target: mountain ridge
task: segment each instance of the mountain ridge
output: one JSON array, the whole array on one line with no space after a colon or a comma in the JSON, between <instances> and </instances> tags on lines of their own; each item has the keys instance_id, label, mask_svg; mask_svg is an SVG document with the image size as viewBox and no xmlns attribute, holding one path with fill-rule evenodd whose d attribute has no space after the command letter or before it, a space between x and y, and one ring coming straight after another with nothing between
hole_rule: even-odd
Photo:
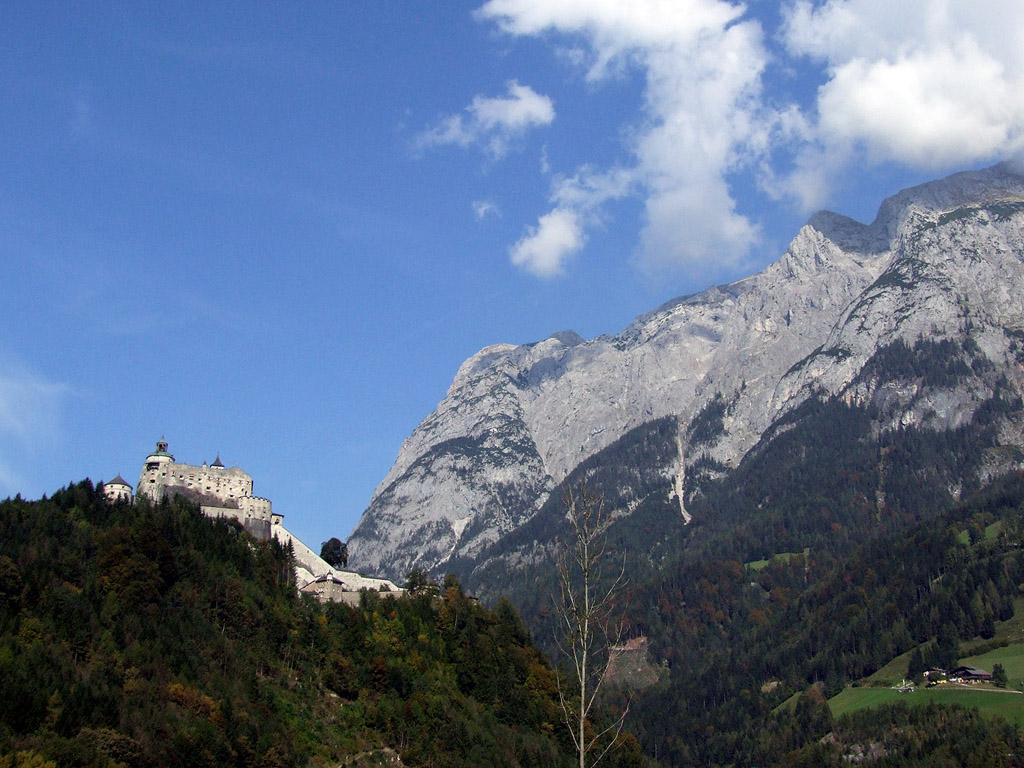
<instances>
[{"instance_id":1,"label":"mountain ridge","mask_svg":"<svg viewBox=\"0 0 1024 768\"><path fill-rule=\"evenodd\" d=\"M566 331L530 345L497 344L486 347L463 362L443 400L409 437L350 538L350 555L360 568L399 577L413 565L439 571L449 559L470 557L530 519L574 468L643 423L671 415L678 420L678 459L671 471L679 500L685 496L687 467L707 458L724 467L735 466L773 423L811 396L840 394L878 347L903 339L959 333L969 324L986 356L1007 365L1011 340L1002 329L1024 326L1024 270L1021 263L1024 179L1004 163L982 171L969 171L905 190L884 200L870 225L825 211L812 216L780 258L760 273L668 302L640 316L618 334L586 340ZM691 444L687 429L716 397L725 403L721 430L701 445ZM949 425L970 412L968 392L959 404L938 405ZM1019 371L1008 372L1019 386Z\"/></svg>"}]
</instances>

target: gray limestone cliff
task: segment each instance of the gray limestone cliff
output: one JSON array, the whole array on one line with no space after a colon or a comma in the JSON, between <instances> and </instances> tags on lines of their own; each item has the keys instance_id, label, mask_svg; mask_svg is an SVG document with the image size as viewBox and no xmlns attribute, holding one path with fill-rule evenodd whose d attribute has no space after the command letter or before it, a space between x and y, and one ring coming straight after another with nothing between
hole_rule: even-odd
<instances>
[{"instance_id":1,"label":"gray limestone cliff","mask_svg":"<svg viewBox=\"0 0 1024 768\"><path fill-rule=\"evenodd\" d=\"M564 331L534 345L490 345L462 364L444 400L405 441L393 467L377 489L347 544L353 566L401 579L413 566L440 573L451 558L469 559L534 516L560 481L582 462L639 425L670 415L678 422L678 458L665 472L672 474L680 513L685 517L686 468L698 455L735 467L774 422L808 398L836 394L856 402L879 394L856 375L875 351L893 341L960 336L965 332L1019 393L1024 375L1018 344L1024 338L1024 178L1002 165L982 171L962 173L901 192L883 202L876 220L868 226L833 213L818 213L803 227L781 258L758 275L674 300L638 318L620 334L588 340ZM911 393L889 393L903 404L898 420L952 427L969 417L983 393L945 394L940 402L921 402ZM695 445L689 426L707 404L716 399L727 404L719 431ZM1021 436L1009 430L1005 440L1020 445Z\"/></svg>"}]
</instances>

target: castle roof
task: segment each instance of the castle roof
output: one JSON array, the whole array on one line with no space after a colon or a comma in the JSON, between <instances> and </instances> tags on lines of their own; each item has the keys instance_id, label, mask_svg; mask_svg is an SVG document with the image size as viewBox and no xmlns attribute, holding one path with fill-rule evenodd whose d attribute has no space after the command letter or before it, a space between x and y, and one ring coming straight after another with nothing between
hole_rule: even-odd
<instances>
[{"instance_id":1,"label":"castle roof","mask_svg":"<svg viewBox=\"0 0 1024 768\"><path fill-rule=\"evenodd\" d=\"M216 468L224 468L224 464L221 461L219 454L217 456L211 467Z\"/></svg>"},{"instance_id":2,"label":"castle roof","mask_svg":"<svg viewBox=\"0 0 1024 768\"><path fill-rule=\"evenodd\" d=\"M119 473L114 479L104 484L108 486L115 485L121 485L129 488L133 487L128 483L127 483Z\"/></svg>"},{"instance_id":3,"label":"castle roof","mask_svg":"<svg viewBox=\"0 0 1024 768\"><path fill-rule=\"evenodd\" d=\"M174 457L168 451L168 444L162 437L161 440L157 442L156 450L150 453L148 457L166 457L173 461Z\"/></svg>"}]
</instances>

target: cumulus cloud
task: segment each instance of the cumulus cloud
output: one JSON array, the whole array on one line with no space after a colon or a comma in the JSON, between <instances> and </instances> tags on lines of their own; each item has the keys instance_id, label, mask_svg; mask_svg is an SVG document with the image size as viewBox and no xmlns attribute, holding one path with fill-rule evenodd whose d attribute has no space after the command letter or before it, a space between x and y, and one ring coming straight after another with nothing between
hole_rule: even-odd
<instances>
[{"instance_id":1,"label":"cumulus cloud","mask_svg":"<svg viewBox=\"0 0 1024 768\"><path fill-rule=\"evenodd\" d=\"M585 245L585 228L602 222L601 207L607 202L627 196L633 187L635 174L630 169L614 168L603 172L585 166L572 176L556 178L553 184L551 198L555 207L548 213L541 216L536 226L527 228L527 234L508 250L512 263L540 277L551 278L564 274L567 261Z\"/></svg>"},{"instance_id":2,"label":"cumulus cloud","mask_svg":"<svg viewBox=\"0 0 1024 768\"><path fill-rule=\"evenodd\" d=\"M589 57L589 78L598 79L605 77L609 68L617 59L652 49L671 49L683 44L691 44L700 36L710 30L723 28L741 15L743 6L710 0L565 0L555 3L544 0L490 0L476 12L479 18L496 21L504 31L516 35L536 35L549 31L584 35L588 42L589 50L576 49L581 58Z\"/></svg>"},{"instance_id":3,"label":"cumulus cloud","mask_svg":"<svg viewBox=\"0 0 1024 768\"><path fill-rule=\"evenodd\" d=\"M530 129L551 124L555 118L553 102L549 97L539 94L529 87L512 80L507 85L508 93L507 97L485 97L477 94L463 112L445 117L436 125L417 136L416 144L420 149L441 145L454 145L463 147L480 144L491 157L502 158L509 150L514 141L523 135Z\"/></svg>"},{"instance_id":4,"label":"cumulus cloud","mask_svg":"<svg viewBox=\"0 0 1024 768\"><path fill-rule=\"evenodd\" d=\"M896 162L923 169L937 170L1015 155L1024 150L1024 5L993 0L954 4L944 0L920 0L894 3L877 0L831 0L819 6L802 0L789 9L782 33L790 53L816 59L825 65L827 76L817 93L813 140L800 150L791 189L809 205L817 205L828 178L861 153L871 162Z\"/></svg>"},{"instance_id":5,"label":"cumulus cloud","mask_svg":"<svg viewBox=\"0 0 1024 768\"><path fill-rule=\"evenodd\" d=\"M478 17L494 21L510 35L535 35L558 31L582 41L581 59L592 82L608 77L622 67L639 67L645 76L644 112L632 129L633 166L601 172L589 169L576 173L574 184L556 180L552 195L553 210L545 216L573 214L576 227L593 223L595 211L606 201L628 193L644 195L645 221L636 257L643 270L682 269L691 273L736 268L758 238L757 227L736 210L726 179L730 173L753 159L766 144L766 126L772 122L759 98L761 74L767 58L758 24L742 20L743 6L721 0L568 0L554 4L543 0L492 0L479 9Z\"/></svg>"},{"instance_id":6,"label":"cumulus cloud","mask_svg":"<svg viewBox=\"0 0 1024 768\"><path fill-rule=\"evenodd\" d=\"M567 259L582 248L585 240L578 213L565 208L558 208L540 217L537 226L529 228L528 233L509 250L512 263L540 277L547 278L553 277L562 273Z\"/></svg>"},{"instance_id":7,"label":"cumulus cloud","mask_svg":"<svg viewBox=\"0 0 1024 768\"><path fill-rule=\"evenodd\" d=\"M721 0L489 0L475 12L478 19L497 25L504 33L552 41L596 83L630 68L644 77L643 112L630 118L631 162L621 169L581 169L552 183L550 212L540 221L564 220L570 211L580 235L593 226L604 203L625 194L642 196L646 216L635 255L642 269L653 272L669 269L696 275L737 272L760 241L759 227L739 205L733 184L738 172L751 171L768 196L796 198L806 209L828 203L836 181L854 163L894 163L936 171L1024 154L1024 4L993 0L960 3L947 0L797 0L786 3L781 28L765 30L740 2ZM818 67L818 90L810 107L799 108L764 77L769 64L781 73L809 60ZM512 250L513 255L545 229L540 222ZM450 134L460 138L468 121L457 121Z\"/></svg>"}]
</instances>

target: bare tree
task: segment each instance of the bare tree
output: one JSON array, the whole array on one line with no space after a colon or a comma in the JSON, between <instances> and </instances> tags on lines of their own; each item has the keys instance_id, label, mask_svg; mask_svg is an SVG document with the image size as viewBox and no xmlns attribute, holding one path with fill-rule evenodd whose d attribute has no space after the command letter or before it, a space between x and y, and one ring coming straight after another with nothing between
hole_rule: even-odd
<instances>
[{"instance_id":1,"label":"bare tree","mask_svg":"<svg viewBox=\"0 0 1024 768\"><path fill-rule=\"evenodd\" d=\"M570 539L560 552L558 561L561 601L558 611L562 624L558 645L561 652L568 659L579 696L578 702L568 696L559 681L559 696L565 719L578 754L580 768L587 768L587 757L593 750L597 756L588 764L593 767L605 756L622 730L628 707L608 726L597 732L588 728L588 719L602 685L607 665L607 648L619 640L621 632L612 627L613 597L624 584L625 569L624 562L615 575L608 568L605 534L609 523L604 507L603 497L582 484L566 492L567 518L571 527ZM609 737L603 749L596 752L599 740Z\"/></svg>"}]
</instances>

